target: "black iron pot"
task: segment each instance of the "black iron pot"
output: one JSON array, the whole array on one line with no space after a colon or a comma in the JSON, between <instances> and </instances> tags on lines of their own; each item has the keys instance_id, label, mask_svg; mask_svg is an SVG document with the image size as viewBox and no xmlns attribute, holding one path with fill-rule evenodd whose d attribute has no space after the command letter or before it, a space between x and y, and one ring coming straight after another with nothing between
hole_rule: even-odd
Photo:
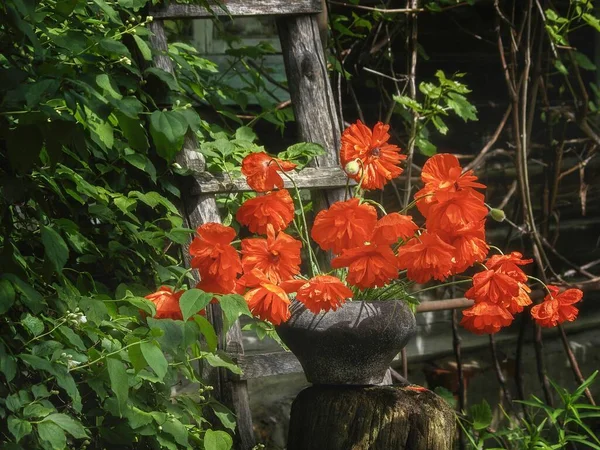
<instances>
[{"instance_id":1,"label":"black iron pot","mask_svg":"<svg viewBox=\"0 0 600 450\"><path fill-rule=\"evenodd\" d=\"M276 327L277 333L301 363L308 381L314 384L333 384L372 385L381 383L392 360L399 353L416 331L416 323L414 315L404 301L377 301L373 302L351 301L347 302L336 311L322 312L315 315L295 300L292 305L292 315L288 321Z\"/></svg>"}]
</instances>

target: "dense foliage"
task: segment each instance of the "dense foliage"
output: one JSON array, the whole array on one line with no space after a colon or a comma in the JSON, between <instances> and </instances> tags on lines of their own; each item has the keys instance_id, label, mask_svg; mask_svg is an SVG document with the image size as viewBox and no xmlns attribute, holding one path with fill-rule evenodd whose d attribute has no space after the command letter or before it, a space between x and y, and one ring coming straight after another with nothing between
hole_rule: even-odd
<instances>
[{"instance_id":1,"label":"dense foliage","mask_svg":"<svg viewBox=\"0 0 600 450\"><path fill-rule=\"evenodd\" d=\"M217 69L185 44L171 43L168 54L175 67L178 77L150 65L153 54L149 42L151 17L145 16L146 0L95 1L9 0L0 4L0 259L0 447L17 449L108 448L186 448L227 449L233 441L226 431L213 431L206 414L230 432L236 427L232 414L210 397L211 388L201 376L204 363L240 371L218 351L215 330L198 312L210 299L195 291L188 298L187 322L153 319L154 305L142 297L162 284L181 285L188 275L182 267L179 245L187 242L191 231L185 227L177 208L180 194L172 163L188 132L208 133L209 127L190 106L192 99L208 102L221 94L211 80ZM237 297L223 299L230 324L245 307Z\"/></svg>"}]
</instances>

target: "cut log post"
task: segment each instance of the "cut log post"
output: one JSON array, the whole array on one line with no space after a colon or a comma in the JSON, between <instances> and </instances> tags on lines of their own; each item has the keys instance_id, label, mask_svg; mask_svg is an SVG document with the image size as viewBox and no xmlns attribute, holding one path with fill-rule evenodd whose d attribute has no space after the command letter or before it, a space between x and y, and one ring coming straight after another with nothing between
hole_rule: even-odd
<instances>
[{"instance_id":1,"label":"cut log post","mask_svg":"<svg viewBox=\"0 0 600 450\"><path fill-rule=\"evenodd\" d=\"M440 397L428 390L418 387L374 386L370 387L354 386L327 386L323 385L309 387L301 392L295 400L292 406L287 450L452 450L455 433L455 415L451 407Z\"/></svg>"}]
</instances>

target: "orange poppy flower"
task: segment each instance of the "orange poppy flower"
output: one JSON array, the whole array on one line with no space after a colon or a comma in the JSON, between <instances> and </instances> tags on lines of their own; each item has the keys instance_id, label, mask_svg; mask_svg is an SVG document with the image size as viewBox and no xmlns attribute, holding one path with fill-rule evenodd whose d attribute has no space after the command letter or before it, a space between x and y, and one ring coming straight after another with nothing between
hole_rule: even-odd
<instances>
[{"instance_id":1,"label":"orange poppy flower","mask_svg":"<svg viewBox=\"0 0 600 450\"><path fill-rule=\"evenodd\" d=\"M415 281L419 283L424 283L433 278L442 281L449 276L454 263L453 255L455 248L443 241L437 234L428 231L409 241L398 249L398 263L400 269L407 269L407 277L411 280Z\"/></svg>"},{"instance_id":2,"label":"orange poppy flower","mask_svg":"<svg viewBox=\"0 0 600 450\"><path fill-rule=\"evenodd\" d=\"M278 172L283 170L287 172L293 170L296 166L296 164L278 159L270 156L264 152L259 152L250 154L243 159L241 171L246 177L246 181L251 188L257 192L266 192L276 188L281 189L284 187L284 182Z\"/></svg>"},{"instance_id":3,"label":"orange poppy flower","mask_svg":"<svg viewBox=\"0 0 600 450\"><path fill-rule=\"evenodd\" d=\"M533 303L529 296L531 289L525 284L519 283L519 294L511 299L510 303L507 308L511 314L514 314L522 312L525 306L531 305Z\"/></svg>"},{"instance_id":4,"label":"orange poppy flower","mask_svg":"<svg viewBox=\"0 0 600 450\"><path fill-rule=\"evenodd\" d=\"M344 250L341 255L335 258L331 262L331 268L337 268L348 267L348 271L347 282L352 285L363 289L383 286L392 280L397 278L398 274L397 261L393 252L389 246L369 245Z\"/></svg>"},{"instance_id":5,"label":"orange poppy flower","mask_svg":"<svg viewBox=\"0 0 600 450\"><path fill-rule=\"evenodd\" d=\"M504 307L508 307L514 297L518 296L520 291L520 287L518 282L507 274L491 270L487 270L473 275L473 286L465 292L465 297L474 300L478 303L483 302L498 304Z\"/></svg>"},{"instance_id":6,"label":"orange poppy flower","mask_svg":"<svg viewBox=\"0 0 600 450\"><path fill-rule=\"evenodd\" d=\"M472 266L476 262L482 262L486 257L489 251L489 247L485 239L485 230L484 225L485 221L471 223L462 227L455 232L444 237L444 241L456 248L454 254L455 262L451 272L455 274L464 272L467 268Z\"/></svg>"},{"instance_id":7,"label":"orange poppy flower","mask_svg":"<svg viewBox=\"0 0 600 450\"><path fill-rule=\"evenodd\" d=\"M268 283L262 283L259 287L249 290L244 296L249 308L253 315L263 320L267 320L276 325L288 320L291 315L289 309L290 301L286 292L280 287L274 284Z\"/></svg>"},{"instance_id":8,"label":"orange poppy flower","mask_svg":"<svg viewBox=\"0 0 600 450\"><path fill-rule=\"evenodd\" d=\"M450 193L465 189L484 188L487 186L477 182L477 177L474 175L472 169L462 174L462 169L457 158L451 154L436 154L428 159L424 165L421 174L422 181L434 192L439 201L445 201L444 193Z\"/></svg>"},{"instance_id":9,"label":"orange poppy flower","mask_svg":"<svg viewBox=\"0 0 600 450\"><path fill-rule=\"evenodd\" d=\"M353 296L352 291L337 278L333 276L325 275L320 275L311 279L302 286L297 292L296 299L301 302L312 312L317 314L321 311L335 310L349 298Z\"/></svg>"},{"instance_id":10,"label":"orange poppy flower","mask_svg":"<svg viewBox=\"0 0 600 450\"><path fill-rule=\"evenodd\" d=\"M551 293L547 295L542 303L534 306L531 310L531 315L540 326L545 327L553 327L566 321L574 321L578 315L578 309L573 304L579 302L583 296L583 292L579 289L568 289L559 294L559 288L555 286L547 286Z\"/></svg>"},{"instance_id":11,"label":"orange poppy flower","mask_svg":"<svg viewBox=\"0 0 600 450\"><path fill-rule=\"evenodd\" d=\"M235 292L236 284L237 279L233 278L229 279L218 276L214 277L204 276L197 285L197 288L209 293L218 294L229 294Z\"/></svg>"},{"instance_id":12,"label":"orange poppy flower","mask_svg":"<svg viewBox=\"0 0 600 450\"><path fill-rule=\"evenodd\" d=\"M508 255L494 255L490 257L486 263L486 267L491 270L495 270L508 275L521 283L527 282L528 278L526 274L518 266L524 265L532 263L534 259L522 259L523 255L519 252L512 252Z\"/></svg>"},{"instance_id":13,"label":"orange poppy flower","mask_svg":"<svg viewBox=\"0 0 600 450\"><path fill-rule=\"evenodd\" d=\"M248 200L243 203L236 213L236 218L239 223L246 226L253 233L262 234L266 234L267 225L272 225L276 233L283 230L291 223L294 217L294 204L289 192L285 189L272 192Z\"/></svg>"},{"instance_id":14,"label":"orange poppy flower","mask_svg":"<svg viewBox=\"0 0 600 450\"><path fill-rule=\"evenodd\" d=\"M442 230L451 233L465 225L474 222L480 222L486 217L488 210L484 203L484 196L478 192L473 190L465 190L447 194L447 199L442 202L435 202L429 207L426 219L426 226L428 230Z\"/></svg>"},{"instance_id":15,"label":"orange poppy flower","mask_svg":"<svg viewBox=\"0 0 600 450\"><path fill-rule=\"evenodd\" d=\"M374 126L373 131L359 120L344 130L341 139L340 161L344 168L350 161L361 160L361 166L356 174L349 174L349 176L357 181L363 180L361 187L368 190L373 189L381 189L390 180L399 176L404 170L398 166L402 160L406 159L405 155L400 154L400 148L388 143L390 136L388 132L390 126L379 122Z\"/></svg>"},{"instance_id":16,"label":"orange poppy flower","mask_svg":"<svg viewBox=\"0 0 600 450\"><path fill-rule=\"evenodd\" d=\"M374 207L365 203L359 204L359 198L353 198L346 201L335 202L329 209L320 211L315 218L311 233L312 238L324 250L331 250L338 255L343 250L361 246L370 239L377 222L377 213Z\"/></svg>"},{"instance_id":17,"label":"orange poppy flower","mask_svg":"<svg viewBox=\"0 0 600 450\"><path fill-rule=\"evenodd\" d=\"M241 241L242 253L242 264L244 272L249 272L255 269L260 270L272 283L277 284L282 281L290 279L300 272L300 268L301 258L300 254L302 243L296 239L281 231L276 235L272 225L267 225L267 239L255 238L245 239Z\"/></svg>"},{"instance_id":18,"label":"orange poppy flower","mask_svg":"<svg viewBox=\"0 0 600 450\"><path fill-rule=\"evenodd\" d=\"M514 318L508 310L496 304L488 302L480 302L463 311L463 317L460 323L466 329L476 334L493 334L497 332L502 328L510 325Z\"/></svg>"},{"instance_id":19,"label":"orange poppy flower","mask_svg":"<svg viewBox=\"0 0 600 450\"><path fill-rule=\"evenodd\" d=\"M411 216L404 215L397 213L389 213L378 220L373 231L371 242L380 245L389 245L395 243L401 238L406 240L414 236L419 227L413 222Z\"/></svg>"},{"instance_id":20,"label":"orange poppy flower","mask_svg":"<svg viewBox=\"0 0 600 450\"><path fill-rule=\"evenodd\" d=\"M162 319L184 320L179 304L179 300L185 291L182 290L174 293L172 288L167 286L161 286L157 291L144 297L154 303L156 308L156 312L153 318Z\"/></svg>"},{"instance_id":21,"label":"orange poppy flower","mask_svg":"<svg viewBox=\"0 0 600 450\"><path fill-rule=\"evenodd\" d=\"M242 267L239 255L235 248L231 245L231 241L236 238L236 233L234 229L223 225L219 223L207 223L200 226L197 230L198 236L194 238L188 250L193 257L191 263L192 267L198 269L202 278L207 278L214 279L218 276L222 280L233 280L242 271Z\"/></svg>"},{"instance_id":22,"label":"orange poppy flower","mask_svg":"<svg viewBox=\"0 0 600 450\"><path fill-rule=\"evenodd\" d=\"M283 282L279 285L272 283L259 269L253 269L243 275L240 279L238 285L242 288L249 288L244 297L252 314L257 317L263 320L267 320L276 325L288 320L290 316L289 306L290 302L288 294L297 291L299 287L305 283L305 280L291 280Z\"/></svg>"}]
</instances>

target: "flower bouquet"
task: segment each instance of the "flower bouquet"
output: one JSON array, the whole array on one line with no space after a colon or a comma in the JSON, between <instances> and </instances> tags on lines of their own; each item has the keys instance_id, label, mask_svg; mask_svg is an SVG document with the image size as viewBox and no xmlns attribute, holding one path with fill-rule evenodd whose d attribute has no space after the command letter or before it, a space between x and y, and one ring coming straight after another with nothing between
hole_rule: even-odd
<instances>
[{"instance_id":1,"label":"flower bouquet","mask_svg":"<svg viewBox=\"0 0 600 450\"><path fill-rule=\"evenodd\" d=\"M300 191L289 174L297 165L261 152L251 154L243 158L241 172L255 195L239 206L235 218L252 236L236 240L238 234L234 228L217 223L207 223L200 226L189 249L192 267L198 270L201 280L197 288L216 297L235 293L242 295L254 316L279 327L280 334L292 351L322 353L321 366L334 354L348 350L349 366L375 364L371 355L386 343L392 344L382 363L385 368L415 330L414 318L405 305L416 293L414 287L435 280L438 284L469 284L464 296L474 301L474 305L463 311L462 326L477 334L494 333L511 324L515 315L531 305L529 279L541 284L548 291L544 301L530 309L533 318L544 328L575 319L579 310L574 306L583 296L579 289L559 290L525 274L521 267L532 262L516 251L506 255L485 241L485 222L490 210L481 191L485 188L471 170L463 171L456 157L450 154L437 154L428 159L421 171L423 186L414 196L414 201L398 212L388 212L379 204L365 195L368 191L379 190L402 173L401 163L406 158L397 146L389 143L388 125L377 123L372 130L359 121L342 132L340 161L348 177L346 198L317 213L310 227ZM147 297L155 302L158 317L182 318L179 302L182 293L163 287L160 293ZM350 327L358 328L359 338L353 341L348 332L329 320L337 314ZM377 339L371 329L356 325L365 322L382 328L386 336ZM368 340L372 345L363 359L357 356L357 348ZM348 300L373 302L353 309L343 307ZM293 339L290 324L301 322L304 330ZM396 300L392 309L382 309L381 302ZM415 207L421 217L416 222L411 214ZM290 180L291 190L284 189L284 177ZM322 344L332 340L332 349L326 350ZM368 375L364 380L375 381L381 377ZM372 320L378 313L388 320Z\"/></svg>"}]
</instances>

